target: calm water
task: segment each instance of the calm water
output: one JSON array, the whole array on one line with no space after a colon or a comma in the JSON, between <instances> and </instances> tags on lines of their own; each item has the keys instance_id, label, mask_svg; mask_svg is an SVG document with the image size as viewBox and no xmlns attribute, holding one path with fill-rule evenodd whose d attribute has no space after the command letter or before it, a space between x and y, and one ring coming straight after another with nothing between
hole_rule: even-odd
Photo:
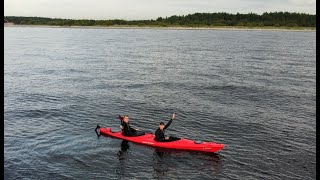
<instances>
[{"instance_id":1,"label":"calm water","mask_svg":"<svg viewBox=\"0 0 320 180\"><path fill-rule=\"evenodd\" d=\"M91 29L47 28L6 27L4 35L4 179L26 178L31 179L133 179L205 179L316 179L316 32L248 31L196 30ZM213 141L225 144L225 149L215 154L174 151L157 153L156 149L129 143L129 147L121 147L121 140L103 136L97 137L94 130L97 124L119 129L119 121L115 116L119 114L129 114L132 125L141 129L153 131L157 128L159 122L169 120L172 112L176 112L176 119L165 133L196 140Z\"/></svg>"}]
</instances>

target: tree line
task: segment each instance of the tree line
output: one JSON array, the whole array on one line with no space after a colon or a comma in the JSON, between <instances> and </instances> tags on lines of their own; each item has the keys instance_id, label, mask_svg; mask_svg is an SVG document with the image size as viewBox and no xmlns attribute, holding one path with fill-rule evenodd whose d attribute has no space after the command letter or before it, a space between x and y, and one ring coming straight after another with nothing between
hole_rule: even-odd
<instances>
[{"instance_id":1,"label":"tree line","mask_svg":"<svg viewBox=\"0 0 320 180\"><path fill-rule=\"evenodd\" d=\"M117 25L138 26L155 26L168 27L172 26L193 27L203 27L226 26L244 26L249 27L253 26L258 27L268 26L277 27L316 27L316 15L312 15L303 13L277 12L266 12L260 15L254 13L242 14L231 14L221 12L223 13L198 13L186 15L178 16L176 15L168 17L160 17L155 20L133 20L129 21L120 19L108 20L92 20L84 19L80 20L68 19L51 18L37 17L29 17L7 16L4 17L5 21L11 22L15 24L28 25L39 25L74 26L113 26Z\"/></svg>"}]
</instances>

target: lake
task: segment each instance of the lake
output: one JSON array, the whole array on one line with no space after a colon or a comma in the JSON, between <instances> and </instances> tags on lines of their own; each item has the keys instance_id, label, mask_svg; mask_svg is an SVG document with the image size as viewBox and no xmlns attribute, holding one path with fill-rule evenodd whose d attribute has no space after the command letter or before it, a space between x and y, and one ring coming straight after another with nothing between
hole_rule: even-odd
<instances>
[{"instance_id":1,"label":"lake","mask_svg":"<svg viewBox=\"0 0 320 180\"><path fill-rule=\"evenodd\" d=\"M48 28L31 27L4 27L4 179L206 179L316 179L316 32L293 31L199 30L125 29ZM117 115L128 114L132 126L149 131L155 131L161 121L167 122L175 111L176 118L165 133L196 140L211 141L225 144L225 148L215 154L177 151L168 151L158 152L155 148L129 143L124 147L121 140L103 136L98 137L94 131L97 124L103 127L111 127L118 131L120 125Z\"/></svg>"}]
</instances>

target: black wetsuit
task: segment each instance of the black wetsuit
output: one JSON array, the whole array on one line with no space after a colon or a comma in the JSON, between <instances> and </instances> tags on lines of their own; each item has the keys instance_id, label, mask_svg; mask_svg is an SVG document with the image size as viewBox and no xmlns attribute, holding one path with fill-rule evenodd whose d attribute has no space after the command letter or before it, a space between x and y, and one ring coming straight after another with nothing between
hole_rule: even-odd
<instances>
[{"instance_id":1,"label":"black wetsuit","mask_svg":"<svg viewBox=\"0 0 320 180\"><path fill-rule=\"evenodd\" d=\"M138 131L133 128L130 127L129 123L130 122L126 123L121 119L123 119L120 115L119 118L121 121L121 126L123 127L122 131L122 135L127 136L140 136L145 134L145 132Z\"/></svg>"},{"instance_id":2,"label":"black wetsuit","mask_svg":"<svg viewBox=\"0 0 320 180\"><path fill-rule=\"evenodd\" d=\"M172 118L165 126L163 130L163 132L159 127L155 132L155 140L157 141L164 142L168 142L178 140L181 138L171 137L170 135L169 139L165 139L164 130L169 127L173 120Z\"/></svg>"}]
</instances>

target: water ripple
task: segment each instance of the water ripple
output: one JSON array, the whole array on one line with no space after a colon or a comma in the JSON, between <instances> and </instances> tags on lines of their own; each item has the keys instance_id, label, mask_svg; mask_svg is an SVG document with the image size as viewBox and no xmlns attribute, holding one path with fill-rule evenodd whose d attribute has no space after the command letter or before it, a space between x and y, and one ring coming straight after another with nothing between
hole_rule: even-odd
<instances>
[{"instance_id":1,"label":"water ripple","mask_svg":"<svg viewBox=\"0 0 320 180\"><path fill-rule=\"evenodd\" d=\"M315 155L316 151L315 125L316 109L315 32L249 31L166 30L42 28L23 28L5 27L4 68L4 179L129 179L133 177L137 179L315 179L316 169ZM217 154L208 154L192 152L166 151L130 143L128 149L123 148L120 140L103 136L97 137L93 129L97 124L119 130L118 114L129 114L132 126L152 132L156 130L160 121L167 122L174 111L177 117L165 133L196 140L213 141L225 144L225 148Z\"/></svg>"}]
</instances>

